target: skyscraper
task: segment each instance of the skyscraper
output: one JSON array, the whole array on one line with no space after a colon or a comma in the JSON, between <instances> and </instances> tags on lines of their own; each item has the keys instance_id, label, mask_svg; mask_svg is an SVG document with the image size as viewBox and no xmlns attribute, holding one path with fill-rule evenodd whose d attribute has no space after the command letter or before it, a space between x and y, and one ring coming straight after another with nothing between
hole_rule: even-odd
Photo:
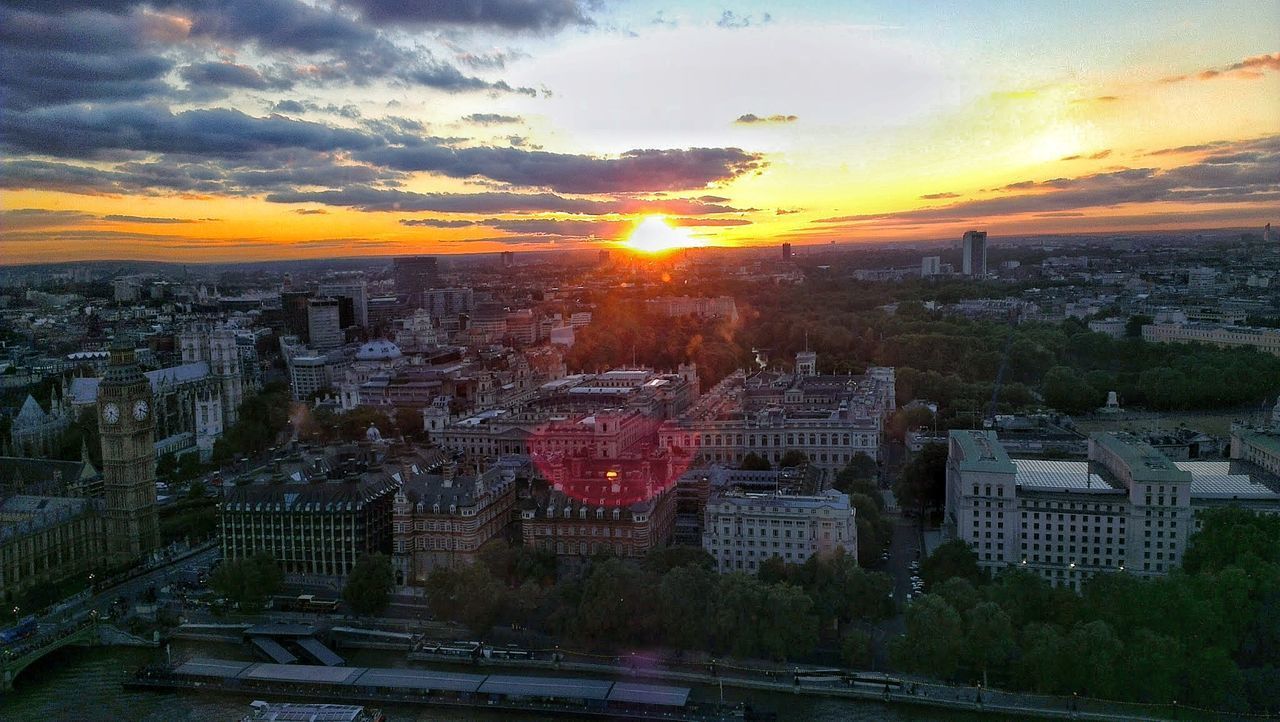
<instances>
[{"instance_id":1,"label":"skyscraper","mask_svg":"<svg viewBox=\"0 0 1280 722\"><path fill-rule=\"evenodd\" d=\"M438 285L439 277L436 257L428 256L411 256L407 257L396 257L393 262L393 275L397 293L408 296L411 305L416 305L420 300L423 292Z\"/></svg>"},{"instance_id":2,"label":"skyscraper","mask_svg":"<svg viewBox=\"0 0 1280 722\"><path fill-rule=\"evenodd\" d=\"M319 296L350 299L353 313L352 323L366 329L369 323L367 305L367 285L365 279L351 279L324 282L319 285L318 292Z\"/></svg>"},{"instance_id":3,"label":"skyscraper","mask_svg":"<svg viewBox=\"0 0 1280 722\"><path fill-rule=\"evenodd\" d=\"M781 247L782 251L782 259L785 261L791 259L792 253L792 248L790 243L783 243Z\"/></svg>"},{"instance_id":4,"label":"skyscraper","mask_svg":"<svg viewBox=\"0 0 1280 722\"><path fill-rule=\"evenodd\" d=\"M106 545L111 564L126 564L136 560L160 545L156 506L153 396L150 382L137 365L132 343L119 336L110 349L110 362L99 388L97 398L104 487L106 499Z\"/></svg>"},{"instance_id":5,"label":"skyscraper","mask_svg":"<svg viewBox=\"0 0 1280 722\"><path fill-rule=\"evenodd\" d=\"M308 326L310 345L317 349L328 349L335 348L341 345L344 339L340 319L340 305L338 299L326 297L310 299L308 306Z\"/></svg>"},{"instance_id":6,"label":"skyscraper","mask_svg":"<svg viewBox=\"0 0 1280 722\"><path fill-rule=\"evenodd\" d=\"M941 274L941 258L938 256L927 256L922 258L921 269L921 276L926 278L939 275Z\"/></svg>"},{"instance_id":7,"label":"skyscraper","mask_svg":"<svg viewBox=\"0 0 1280 722\"><path fill-rule=\"evenodd\" d=\"M971 230L966 232L963 237L962 272L964 276L985 276L987 272L987 248L986 244L987 232Z\"/></svg>"}]
</instances>

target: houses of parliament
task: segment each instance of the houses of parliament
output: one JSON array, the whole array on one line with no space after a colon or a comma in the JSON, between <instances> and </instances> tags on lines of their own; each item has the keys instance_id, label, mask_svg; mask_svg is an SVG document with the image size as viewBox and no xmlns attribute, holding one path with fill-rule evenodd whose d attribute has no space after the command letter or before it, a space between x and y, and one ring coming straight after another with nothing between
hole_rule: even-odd
<instances>
[{"instance_id":1,"label":"houses of parliament","mask_svg":"<svg viewBox=\"0 0 1280 722\"><path fill-rule=\"evenodd\" d=\"M110 349L110 361L98 390L96 406L101 448L101 470L95 469L85 453L80 462L7 458L0 481L4 495L0 505L0 598L9 604L23 591L37 584L59 583L76 575L121 568L145 559L160 546L156 493L155 414L152 386L138 364L132 344L120 338ZM101 487L102 497L84 495L78 490Z\"/></svg>"}]
</instances>

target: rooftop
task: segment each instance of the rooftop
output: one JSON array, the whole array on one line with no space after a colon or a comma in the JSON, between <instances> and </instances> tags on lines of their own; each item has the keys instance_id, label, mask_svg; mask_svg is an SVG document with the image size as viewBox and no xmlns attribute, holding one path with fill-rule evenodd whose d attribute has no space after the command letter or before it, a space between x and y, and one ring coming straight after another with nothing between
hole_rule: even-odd
<instances>
[{"instance_id":1,"label":"rooftop","mask_svg":"<svg viewBox=\"0 0 1280 722\"><path fill-rule=\"evenodd\" d=\"M961 471L1015 474L1018 470L998 440L995 432L987 430L952 430L949 436L954 448L960 452L956 463Z\"/></svg>"},{"instance_id":2,"label":"rooftop","mask_svg":"<svg viewBox=\"0 0 1280 722\"><path fill-rule=\"evenodd\" d=\"M1045 490L1111 492L1119 492L1123 490L1111 485L1088 461L1070 461L1027 459L1018 459L1013 461L1017 469L1015 480L1018 487L1026 489Z\"/></svg>"}]
</instances>

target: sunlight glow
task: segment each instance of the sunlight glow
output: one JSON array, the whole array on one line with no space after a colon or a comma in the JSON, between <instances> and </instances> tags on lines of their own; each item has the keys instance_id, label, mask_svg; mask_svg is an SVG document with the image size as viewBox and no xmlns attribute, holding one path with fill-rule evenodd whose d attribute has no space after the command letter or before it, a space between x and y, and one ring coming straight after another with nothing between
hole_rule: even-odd
<instances>
[{"instance_id":1,"label":"sunlight glow","mask_svg":"<svg viewBox=\"0 0 1280 722\"><path fill-rule=\"evenodd\" d=\"M622 244L633 250L648 253L659 253L676 249L703 246L705 242L693 237L691 231L685 228L674 228L667 223L665 217L660 215L650 215L638 223L628 239Z\"/></svg>"}]
</instances>

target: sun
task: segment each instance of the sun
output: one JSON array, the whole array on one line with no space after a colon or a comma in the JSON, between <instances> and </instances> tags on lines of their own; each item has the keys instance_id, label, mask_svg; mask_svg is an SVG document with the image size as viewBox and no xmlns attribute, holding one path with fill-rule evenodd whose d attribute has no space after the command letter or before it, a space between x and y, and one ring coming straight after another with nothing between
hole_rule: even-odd
<instances>
[{"instance_id":1,"label":"sun","mask_svg":"<svg viewBox=\"0 0 1280 722\"><path fill-rule=\"evenodd\" d=\"M703 242L693 237L689 229L672 227L666 221L665 216L651 214L638 223L627 240L622 243L633 250L648 253L659 253L675 249L702 246Z\"/></svg>"}]
</instances>

